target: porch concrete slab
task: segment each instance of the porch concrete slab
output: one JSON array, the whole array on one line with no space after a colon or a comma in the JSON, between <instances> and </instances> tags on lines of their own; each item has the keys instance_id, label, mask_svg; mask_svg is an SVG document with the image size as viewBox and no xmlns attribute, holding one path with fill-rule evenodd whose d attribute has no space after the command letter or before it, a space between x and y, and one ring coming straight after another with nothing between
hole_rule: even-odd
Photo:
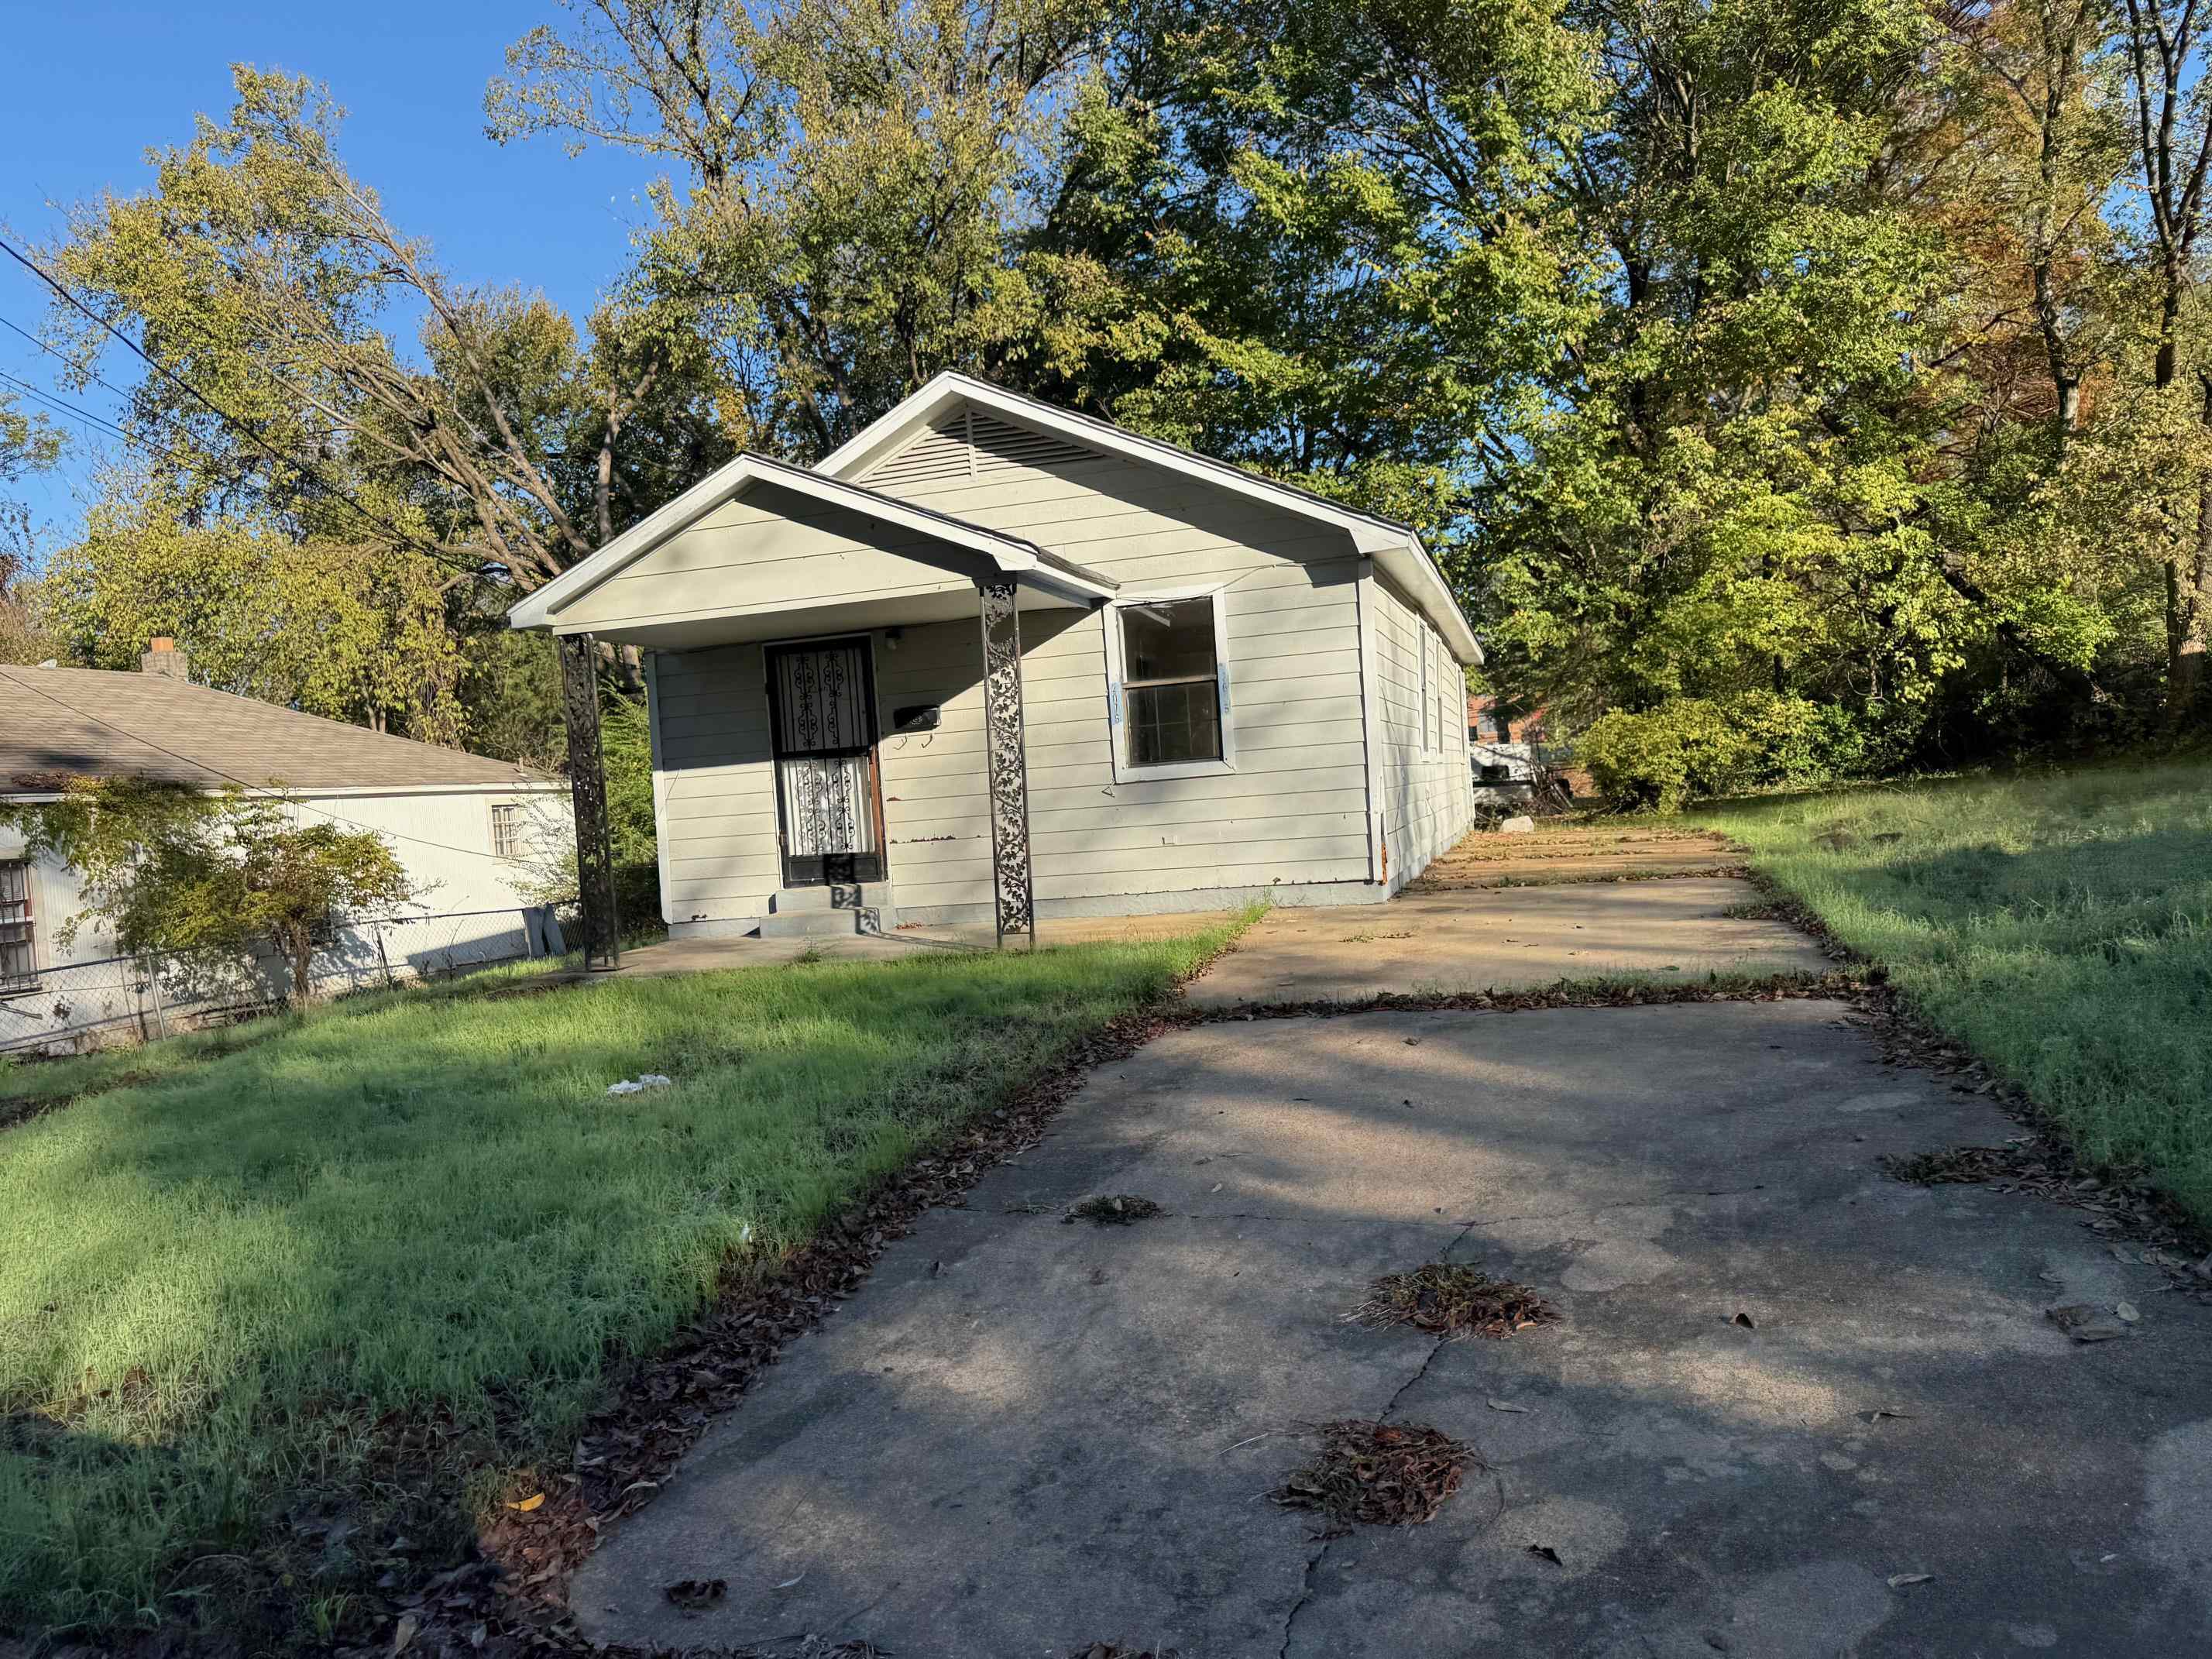
<instances>
[{"instance_id":1,"label":"porch concrete slab","mask_svg":"<svg viewBox=\"0 0 2212 1659\"><path fill-rule=\"evenodd\" d=\"M1072 1653L1098 1639L1227 1659L1350 1654L1866 1655L2201 1651L2212 1626L2212 1316L2082 1228L2080 1212L1978 1188L1911 1188L1880 1174L1875 1157L1999 1141L2014 1126L1979 1098L1882 1064L1842 1004L1810 1000L1626 1009L1397 1014L1215 1024L1173 1033L1095 1075L1042 1146L986 1177L965 1209L927 1215L860 1292L709 1433L659 1500L606 1540L574 1583L571 1606L594 1639L682 1647L866 1641L913 1659ZM1331 1538L1265 1495L1305 1451L1302 1424L1373 1415L1436 1425L1479 1449L1464 1489L1429 1526ZM1344 1322L1369 1276L1442 1255L1527 1280L1559 1304L1562 1322L1504 1342L1446 1343ZM2046 1306L2126 1298L2142 1312L2133 1339L2083 1347L2049 1325ZM1061 1224L1066 1199L1114 1191L1153 1197L1169 1213L1125 1229ZM726 1580L723 1602L695 1616L670 1605L664 1587L687 1577Z\"/></svg>"},{"instance_id":2,"label":"porch concrete slab","mask_svg":"<svg viewBox=\"0 0 2212 1659\"><path fill-rule=\"evenodd\" d=\"M1759 902L1759 890L1741 878L1686 878L1403 893L1385 905L1352 909L1278 908L1265 917L1185 993L1199 1006L1363 1000L1376 996L1507 989L1631 973L1687 980L1711 973L1820 972L1831 965L1806 936L1778 921L1729 917L1728 910Z\"/></svg>"}]
</instances>

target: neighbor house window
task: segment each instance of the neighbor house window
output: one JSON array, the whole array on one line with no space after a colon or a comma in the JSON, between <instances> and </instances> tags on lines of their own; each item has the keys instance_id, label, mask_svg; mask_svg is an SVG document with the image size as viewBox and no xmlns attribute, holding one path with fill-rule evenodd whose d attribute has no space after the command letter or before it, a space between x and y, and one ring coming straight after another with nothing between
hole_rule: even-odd
<instances>
[{"instance_id":1,"label":"neighbor house window","mask_svg":"<svg viewBox=\"0 0 2212 1659\"><path fill-rule=\"evenodd\" d=\"M30 867L26 860L0 861L0 993L34 989L37 982L34 927L31 904Z\"/></svg>"},{"instance_id":2,"label":"neighbor house window","mask_svg":"<svg viewBox=\"0 0 2212 1659\"><path fill-rule=\"evenodd\" d=\"M506 859L520 859L524 851L522 806L512 804L500 804L490 807L492 852L495 857Z\"/></svg>"},{"instance_id":3,"label":"neighbor house window","mask_svg":"<svg viewBox=\"0 0 2212 1659\"><path fill-rule=\"evenodd\" d=\"M1133 769L1223 763L1226 757L1220 672L1219 596L1210 595L1126 603L1117 607L1119 672L1126 764Z\"/></svg>"}]
</instances>

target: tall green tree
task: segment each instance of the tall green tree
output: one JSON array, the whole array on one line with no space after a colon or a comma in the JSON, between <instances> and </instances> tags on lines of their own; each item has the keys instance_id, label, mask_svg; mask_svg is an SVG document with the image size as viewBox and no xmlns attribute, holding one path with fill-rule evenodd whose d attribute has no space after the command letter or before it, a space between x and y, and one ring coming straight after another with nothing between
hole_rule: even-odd
<instances>
[{"instance_id":1,"label":"tall green tree","mask_svg":"<svg viewBox=\"0 0 2212 1659\"><path fill-rule=\"evenodd\" d=\"M32 565L33 523L30 506L12 492L25 477L50 468L58 460L62 447L60 434L41 417L25 413L14 396L0 392L0 662L27 663L41 659L46 653L46 641L31 615L24 585Z\"/></svg>"},{"instance_id":2,"label":"tall green tree","mask_svg":"<svg viewBox=\"0 0 2212 1659\"><path fill-rule=\"evenodd\" d=\"M939 368L959 366L1025 385L1065 377L1114 323L1114 295L1089 261L1029 246L1027 235L1048 210L1061 113L1091 71L1104 15L1099 0L933 0L894 7L862 0L799 0L753 9L719 0L562 0L563 23L537 27L515 45L486 100L489 131L502 142L543 137L623 147L667 168L650 191L654 216L640 248L639 291L681 317L714 355L722 417L733 441L800 458L825 453Z\"/></svg>"}]
</instances>

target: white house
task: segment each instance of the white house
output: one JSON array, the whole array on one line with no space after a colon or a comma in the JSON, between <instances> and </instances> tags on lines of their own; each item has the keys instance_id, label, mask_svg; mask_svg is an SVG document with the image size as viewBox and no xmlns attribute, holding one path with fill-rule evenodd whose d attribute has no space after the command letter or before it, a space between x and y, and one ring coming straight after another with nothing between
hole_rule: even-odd
<instances>
[{"instance_id":1,"label":"white house","mask_svg":"<svg viewBox=\"0 0 2212 1659\"><path fill-rule=\"evenodd\" d=\"M1463 832L1473 807L1462 667L1482 660L1476 637L1412 529L960 374L939 375L811 471L747 454L720 469L512 611L513 625L641 646L647 663L664 916L675 935L781 933L996 919L1005 932L1045 916L1208 908L1257 898L1309 905L1386 899Z\"/></svg>"},{"instance_id":2,"label":"white house","mask_svg":"<svg viewBox=\"0 0 2212 1659\"><path fill-rule=\"evenodd\" d=\"M518 884L526 885L549 830L567 836L567 785L509 763L376 732L189 683L185 653L156 639L137 673L0 665L0 801L51 800L64 777L139 775L218 790L232 784L282 791L294 816L381 833L420 890L406 917L374 929L337 929L319 962L337 979L395 977L532 951ZM120 961L111 933L88 919L64 946L59 930L82 908L75 872L52 859L27 860L21 832L0 824L0 1053L187 1015L191 1011L153 1006L157 990L137 965Z\"/></svg>"}]
</instances>

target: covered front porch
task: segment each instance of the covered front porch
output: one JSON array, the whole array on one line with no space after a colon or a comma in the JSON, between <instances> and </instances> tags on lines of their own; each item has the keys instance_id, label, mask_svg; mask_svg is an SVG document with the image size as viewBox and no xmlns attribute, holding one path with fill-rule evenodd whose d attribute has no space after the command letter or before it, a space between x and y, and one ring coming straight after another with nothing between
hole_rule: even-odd
<instances>
[{"instance_id":1,"label":"covered front porch","mask_svg":"<svg viewBox=\"0 0 2212 1659\"><path fill-rule=\"evenodd\" d=\"M1117 584L1036 546L860 488L750 455L723 470L711 503L690 495L682 522L645 521L627 535L636 556L596 565L592 582L542 589L516 621L548 626L562 641L577 702L584 702L601 643L640 647L647 665L663 911L674 949L754 935L767 940L883 937L915 921L945 933L943 948L1036 939L1036 894L1030 851L1023 635L1050 639L1085 621ZM589 890L601 814L579 787L580 863ZM578 760L580 780L595 770L587 754Z\"/></svg>"}]
</instances>

